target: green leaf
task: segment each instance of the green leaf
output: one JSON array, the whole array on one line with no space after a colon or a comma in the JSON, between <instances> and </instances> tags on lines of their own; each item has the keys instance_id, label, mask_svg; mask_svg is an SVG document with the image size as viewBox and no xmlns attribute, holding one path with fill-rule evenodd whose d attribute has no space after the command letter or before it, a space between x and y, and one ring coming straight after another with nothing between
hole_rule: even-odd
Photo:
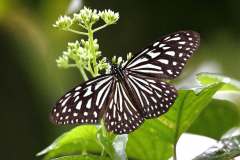
<instances>
[{"instance_id":1,"label":"green leaf","mask_svg":"<svg viewBox=\"0 0 240 160\"><path fill-rule=\"evenodd\" d=\"M229 137L230 138L225 138L221 140L215 145L211 147L201 154L192 160L224 160L231 159L239 155L240 155L240 135L237 136Z\"/></svg>"},{"instance_id":2,"label":"green leaf","mask_svg":"<svg viewBox=\"0 0 240 160\"><path fill-rule=\"evenodd\" d=\"M103 157L91 155L74 155L72 156L65 156L52 159L50 160L109 160L111 159L107 157Z\"/></svg>"},{"instance_id":3,"label":"green leaf","mask_svg":"<svg viewBox=\"0 0 240 160\"><path fill-rule=\"evenodd\" d=\"M221 90L226 91L238 91L239 93L240 89L240 82L236 80L230 78L219 74L211 73L199 73L197 76L197 80L203 85L207 85L219 82L224 82L225 84L221 89Z\"/></svg>"},{"instance_id":4,"label":"green leaf","mask_svg":"<svg viewBox=\"0 0 240 160\"><path fill-rule=\"evenodd\" d=\"M145 121L145 122L141 128L129 135L129 139L127 147L127 154L129 159L150 160L160 159L162 160L170 158L173 153L174 144L176 143L180 135L188 129L201 112L208 104L212 100L212 96L223 86L223 83L216 83L203 88L198 94L191 90L180 90L179 95L175 103L167 114L164 115L157 119L149 120Z\"/></svg>"},{"instance_id":5,"label":"green leaf","mask_svg":"<svg viewBox=\"0 0 240 160\"><path fill-rule=\"evenodd\" d=\"M213 100L203 111L200 115L192 125L188 131L189 132L202 135L216 139L220 139L223 134L224 133L231 128L235 126L237 126L240 121L240 113L238 107L232 103L224 100Z\"/></svg>"},{"instance_id":6,"label":"green leaf","mask_svg":"<svg viewBox=\"0 0 240 160\"><path fill-rule=\"evenodd\" d=\"M88 126L84 125L86 126L80 126L73 129L65 133L54 141L52 144L45 149L39 153L38 152L37 156L41 156L42 155L47 154L45 158L46 159L50 159L56 157L67 155L79 154L88 153L96 154L100 155L102 149L97 140L96 136L97 130L95 126Z\"/></svg>"}]
</instances>

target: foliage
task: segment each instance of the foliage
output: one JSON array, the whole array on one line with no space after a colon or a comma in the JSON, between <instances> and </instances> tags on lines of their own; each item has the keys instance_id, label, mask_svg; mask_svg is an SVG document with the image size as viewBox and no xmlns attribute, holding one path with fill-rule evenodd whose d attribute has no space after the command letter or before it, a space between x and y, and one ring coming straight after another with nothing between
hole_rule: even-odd
<instances>
[{"instance_id":1,"label":"foliage","mask_svg":"<svg viewBox=\"0 0 240 160\"><path fill-rule=\"evenodd\" d=\"M202 135L216 139L220 139L220 138L225 132L233 127L238 125L240 121L240 117L238 108L239 107L234 104L228 101L224 100L213 99L208 105L201 113L194 123L191 126L188 131L189 132Z\"/></svg>"},{"instance_id":2,"label":"foliage","mask_svg":"<svg viewBox=\"0 0 240 160\"><path fill-rule=\"evenodd\" d=\"M106 132L103 125L97 126L90 126L84 125L75 127L58 138L49 146L36 155L45 155L45 159L63 160L100 159L137 159L141 160L150 159L161 159L163 160L168 159L172 156L176 157L176 145L179 137L191 127L202 112L213 100L213 95L220 90L225 91L232 91L239 92L238 82L231 83L227 77L223 77L215 74L207 74L201 73L197 77L201 85L198 89L192 88L178 91L179 95L176 101L168 113L158 118L150 120L146 120L144 124L136 131L128 135L123 135L117 136ZM88 80L88 74L94 77L98 75L101 71L109 72L109 64L106 58L102 58L97 39L94 39L94 33L99 30L116 23L119 18L119 14L110 10L100 11L90 9L85 7L78 14L74 14L73 17L65 16L61 16L53 26L65 31L73 32L87 37L87 40L82 39L73 43L69 43L67 49L57 61L57 65L62 68L77 67L85 80ZM97 28L93 28L94 24L102 19L105 24ZM123 62L122 58L113 57L112 62L119 64ZM79 26L87 32L82 32L72 29L74 25ZM131 53L126 58L128 59L131 57Z\"/></svg>"}]
</instances>

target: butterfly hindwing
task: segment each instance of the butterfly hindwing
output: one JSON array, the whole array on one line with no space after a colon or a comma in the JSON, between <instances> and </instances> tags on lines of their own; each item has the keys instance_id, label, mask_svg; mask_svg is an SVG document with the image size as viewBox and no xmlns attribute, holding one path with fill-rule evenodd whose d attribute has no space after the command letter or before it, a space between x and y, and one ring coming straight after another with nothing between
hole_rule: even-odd
<instances>
[{"instance_id":1,"label":"butterfly hindwing","mask_svg":"<svg viewBox=\"0 0 240 160\"><path fill-rule=\"evenodd\" d=\"M112 95L109 102L104 119L107 130L111 131L117 134L125 134L133 131L139 127L141 123L143 123L144 119L142 116L140 109L133 99L132 95L128 91L125 87L123 83L117 80L116 76L114 82L114 84L112 90Z\"/></svg>"},{"instance_id":2,"label":"butterfly hindwing","mask_svg":"<svg viewBox=\"0 0 240 160\"><path fill-rule=\"evenodd\" d=\"M106 108L107 101L111 92L109 88L112 88L112 80L113 76L111 75L103 75L88 81L74 88L71 91L67 92L63 97L62 96L53 108L52 112L52 116L51 118L55 124L73 124L77 123L82 124L97 124L102 117Z\"/></svg>"},{"instance_id":3,"label":"butterfly hindwing","mask_svg":"<svg viewBox=\"0 0 240 160\"><path fill-rule=\"evenodd\" d=\"M136 100L140 102L141 110L142 108L143 116L146 118L152 118L157 117L167 112L169 109L173 104L177 96L177 92L174 86L171 85L158 79L156 79L145 77L139 76L141 75L131 73L128 77L127 79L129 83L130 88L132 88L132 92L135 96Z\"/></svg>"},{"instance_id":4,"label":"butterfly hindwing","mask_svg":"<svg viewBox=\"0 0 240 160\"><path fill-rule=\"evenodd\" d=\"M129 61L124 67L125 70L136 73L144 75L161 79L171 79L177 77L181 72L187 60L188 60L198 47L200 43L200 37L198 33L193 31L181 31L164 36L154 43L145 48Z\"/></svg>"}]
</instances>

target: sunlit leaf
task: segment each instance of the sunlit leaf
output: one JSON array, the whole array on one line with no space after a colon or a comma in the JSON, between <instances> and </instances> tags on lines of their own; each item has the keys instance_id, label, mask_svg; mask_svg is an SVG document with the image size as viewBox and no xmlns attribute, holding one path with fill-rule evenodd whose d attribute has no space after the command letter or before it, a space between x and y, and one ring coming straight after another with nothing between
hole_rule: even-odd
<instances>
[{"instance_id":1,"label":"sunlit leaf","mask_svg":"<svg viewBox=\"0 0 240 160\"><path fill-rule=\"evenodd\" d=\"M96 134L97 130L95 126L79 126L65 133L58 138L49 146L45 149L36 155L39 156L48 153L45 159L50 159L56 157L68 155L81 154L86 152L89 153L96 154L100 155L102 149L97 140Z\"/></svg>"},{"instance_id":2,"label":"sunlit leaf","mask_svg":"<svg viewBox=\"0 0 240 160\"><path fill-rule=\"evenodd\" d=\"M203 85L207 85L219 82L224 82L225 84L221 89L221 90L228 91L238 91L239 93L240 89L240 82L236 80L230 78L219 74L211 73L201 73L197 75L197 80Z\"/></svg>"}]
</instances>

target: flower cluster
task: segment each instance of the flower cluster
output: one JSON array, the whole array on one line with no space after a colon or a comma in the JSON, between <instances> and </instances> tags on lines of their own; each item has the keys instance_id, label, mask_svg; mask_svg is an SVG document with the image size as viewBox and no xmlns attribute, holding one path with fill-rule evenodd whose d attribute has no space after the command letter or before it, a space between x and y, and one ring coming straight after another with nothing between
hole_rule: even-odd
<instances>
[{"instance_id":1,"label":"flower cluster","mask_svg":"<svg viewBox=\"0 0 240 160\"><path fill-rule=\"evenodd\" d=\"M100 11L98 15L102 18L100 19L103 19L105 23L111 25L109 24L113 24L117 22L119 18L119 13L115 13L109 9L107 10L105 10L101 12Z\"/></svg>"},{"instance_id":2,"label":"flower cluster","mask_svg":"<svg viewBox=\"0 0 240 160\"><path fill-rule=\"evenodd\" d=\"M63 30L69 30L72 25L76 24L87 30L91 30L93 25L101 19L103 20L105 24L104 26L114 24L118 21L119 17L119 13L116 13L110 10L98 11L95 8L94 10L86 7L85 7L77 13L74 14L73 17L65 16L60 16L59 18L53 26Z\"/></svg>"},{"instance_id":3,"label":"flower cluster","mask_svg":"<svg viewBox=\"0 0 240 160\"><path fill-rule=\"evenodd\" d=\"M119 14L110 10L99 11L95 9L95 10L85 7L77 13L73 14L73 16L60 16L56 22L53 26L65 31L76 33L82 35L87 36L87 40L81 39L79 42L78 40L72 43L68 43L67 50L63 52L62 56L59 57L56 61L58 67L65 68L75 67L79 69L82 76L83 76L84 80L88 80L88 73L93 77L95 77L101 73L99 72L105 71L105 73L110 73L110 66L106 58L107 57L102 57L98 42L96 38L94 38L94 33L108 26L116 23L119 18ZM112 63L119 65L123 65L127 61L124 61L122 57L118 57L118 59L115 55L112 59ZM93 28L93 24L101 20L105 23L101 26ZM81 31L73 29L73 26L80 26ZM127 59L131 59L131 53L127 55Z\"/></svg>"},{"instance_id":4,"label":"flower cluster","mask_svg":"<svg viewBox=\"0 0 240 160\"><path fill-rule=\"evenodd\" d=\"M54 27L59 28L65 30L69 29L70 27L73 23L72 19L70 18L72 17L66 16L60 16L56 22L53 26Z\"/></svg>"},{"instance_id":5,"label":"flower cluster","mask_svg":"<svg viewBox=\"0 0 240 160\"><path fill-rule=\"evenodd\" d=\"M76 22L80 25L87 29L88 28L90 27L99 20L99 16L96 9L93 10L86 7L83 8L85 9L80 10L80 12L79 13L75 13L73 19Z\"/></svg>"},{"instance_id":6,"label":"flower cluster","mask_svg":"<svg viewBox=\"0 0 240 160\"><path fill-rule=\"evenodd\" d=\"M100 70L109 70L110 66L109 65L106 61L106 57L100 58L102 53L98 50L99 46L96 39L93 40L93 45L90 44L88 40L86 41L82 39L81 42L77 41L73 43L68 43L67 51L63 51L63 55L59 57L56 61L58 67L65 68L75 67L79 68L80 71L84 79L86 80L88 79L86 74L85 71L87 71L94 77L98 75ZM91 52L92 46L94 47L95 52Z\"/></svg>"}]
</instances>

